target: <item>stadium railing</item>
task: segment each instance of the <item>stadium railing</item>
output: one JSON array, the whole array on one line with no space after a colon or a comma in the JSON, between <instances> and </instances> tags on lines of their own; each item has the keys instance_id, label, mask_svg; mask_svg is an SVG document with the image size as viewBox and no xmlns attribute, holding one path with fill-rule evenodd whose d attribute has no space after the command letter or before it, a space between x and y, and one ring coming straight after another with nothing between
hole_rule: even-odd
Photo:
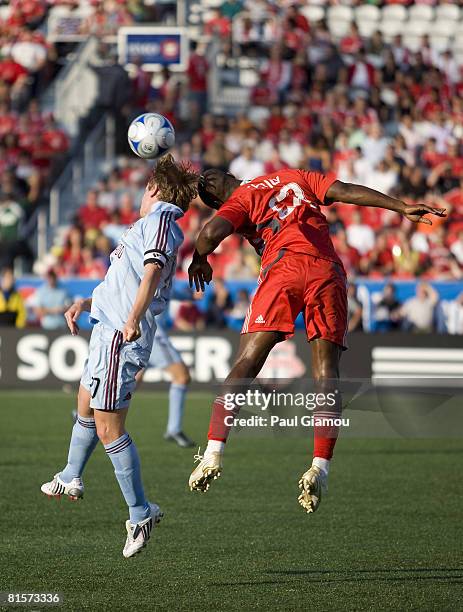
<instances>
[{"instance_id":1,"label":"stadium railing","mask_svg":"<svg viewBox=\"0 0 463 612\"><path fill-rule=\"evenodd\" d=\"M86 115L93 105L97 96L98 82L95 72L88 65L97 60L98 39L92 36L78 47L73 61L59 75L54 83L53 94L49 100L56 118L73 138L77 135L79 128L79 121Z\"/></svg>"},{"instance_id":2,"label":"stadium railing","mask_svg":"<svg viewBox=\"0 0 463 612\"><path fill-rule=\"evenodd\" d=\"M102 165L113 160L115 156L115 128L113 115L106 114L100 120L86 139L82 146L76 149L71 159L50 189L49 207L41 209L38 215L37 240L37 254L39 259L44 257L52 245L56 228L61 225L69 223L78 208L82 203L88 190L100 174Z\"/></svg>"},{"instance_id":3,"label":"stadium railing","mask_svg":"<svg viewBox=\"0 0 463 612\"><path fill-rule=\"evenodd\" d=\"M250 91L249 87L244 87L240 85L241 73L241 68L237 66L236 67L228 66L220 61L220 45L218 40L212 40L209 46L208 55L210 68L208 74L208 86L209 104L213 113L220 114L232 114L245 108L249 104L250 96Z\"/></svg>"}]
</instances>

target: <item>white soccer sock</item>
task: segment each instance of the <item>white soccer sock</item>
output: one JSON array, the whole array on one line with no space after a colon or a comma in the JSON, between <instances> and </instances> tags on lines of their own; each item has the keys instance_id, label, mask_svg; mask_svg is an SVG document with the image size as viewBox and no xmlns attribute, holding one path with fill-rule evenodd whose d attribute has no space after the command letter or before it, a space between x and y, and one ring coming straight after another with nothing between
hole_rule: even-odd
<instances>
[{"instance_id":1,"label":"white soccer sock","mask_svg":"<svg viewBox=\"0 0 463 612\"><path fill-rule=\"evenodd\" d=\"M225 443L221 441L215 440L209 440L204 455L209 455L213 452L218 452L223 453L224 447L225 447Z\"/></svg>"},{"instance_id":2,"label":"white soccer sock","mask_svg":"<svg viewBox=\"0 0 463 612\"><path fill-rule=\"evenodd\" d=\"M312 466L316 466L317 467L324 472L326 476L328 476L330 463L330 460L318 457L314 457L312 462Z\"/></svg>"}]
</instances>

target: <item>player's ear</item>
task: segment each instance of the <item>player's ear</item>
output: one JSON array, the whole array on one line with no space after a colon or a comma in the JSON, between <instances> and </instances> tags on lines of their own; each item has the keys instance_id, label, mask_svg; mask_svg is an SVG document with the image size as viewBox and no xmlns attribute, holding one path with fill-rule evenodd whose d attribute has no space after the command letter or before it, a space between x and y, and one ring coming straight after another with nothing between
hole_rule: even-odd
<instances>
[{"instance_id":1,"label":"player's ear","mask_svg":"<svg viewBox=\"0 0 463 612\"><path fill-rule=\"evenodd\" d=\"M149 191L150 191L150 195L152 198L156 196L159 192L159 187L155 182L154 184L150 186Z\"/></svg>"}]
</instances>

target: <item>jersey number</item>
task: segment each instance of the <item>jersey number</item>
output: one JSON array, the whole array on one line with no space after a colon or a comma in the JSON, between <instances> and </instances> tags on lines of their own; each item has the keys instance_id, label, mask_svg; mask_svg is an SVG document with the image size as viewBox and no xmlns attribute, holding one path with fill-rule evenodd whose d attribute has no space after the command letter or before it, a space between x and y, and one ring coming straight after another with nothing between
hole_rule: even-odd
<instances>
[{"instance_id":1,"label":"jersey number","mask_svg":"<svg viewBox=\"0 0 463 612\"><path fill-rule=\"evenodd\" d=\"M276 212L277 212L280 219L284 219L290 215L298 207L304 202L308 203L314 206L313 203L305 198L305 194L301 187L296 183L288 183L281 188L280 192L269 201L269 207ZM283 203L290 198L290 192L292 192L292 205L284 205L280 206L280 203Z\"/></svg>"}]
</instances>

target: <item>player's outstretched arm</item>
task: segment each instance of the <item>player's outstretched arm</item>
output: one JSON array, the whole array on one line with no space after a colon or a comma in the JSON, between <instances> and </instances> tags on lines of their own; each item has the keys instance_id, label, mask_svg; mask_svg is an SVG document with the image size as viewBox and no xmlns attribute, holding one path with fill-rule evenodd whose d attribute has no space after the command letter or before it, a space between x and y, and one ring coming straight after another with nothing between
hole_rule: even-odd
<instances>
[{"instance_id":1,"label":"player's outstretched arm","mask_svg":"<svg viewBox=\"0 0 463 612\"><path fill-rule=\"evenodd\" d=\"M147 263L145 266L145 271L137 292L133 306L123 330L123 342L132 342L136 340L141 336L140 323L154 297L154 295L159 283L162 268L160 264L156 263Z\"/></svg>"},{"instance_id":2,"label":"player's outstretched arm","mask_svg":"<svg viewBox=\"0 0 463 612\"><path fill-rule=\"evenodd\" d=\"M408 205L403 201L393 198L375 190L359 185L339 181L335 181L329 188L326 194L326 199L332 201L336 201L364 206L379 207L397 212L401 214L414 223L423 223L432 225L432 221L424 215L430 214L442 217L447 215L445 208L430 207L424 204Z\"/></svg>"},{"instance_id":3,"label":"player's outstretched arm","mask_svg":"<svg viewBox=\"0 0 463 612\"><path fill-rule=\"evenodd\" d=\"M85 299L80 299L75 301L64 314L66 321L72 335L77 335L79 331L79 328L77 324L77 320L82 313L86 311L91 312L92 298L87 298Z\"/></svg>"},{"instance_id":4,"label":"player's outstretched arm","mask_svg":"<svg viewBox=\"0 0 463 612\"><path fill-rule=\"evenodd\" d=\"M234 227L232 223L219 215L218 215L205 225L198 236L196 243L192 262L188 269L190 288L194 285L197 291L204 291L205 287L212 279L212 269L207 260L207 256L215 251L215 250L223 240L234 232Z\"/></svg>"}]
</instances>

